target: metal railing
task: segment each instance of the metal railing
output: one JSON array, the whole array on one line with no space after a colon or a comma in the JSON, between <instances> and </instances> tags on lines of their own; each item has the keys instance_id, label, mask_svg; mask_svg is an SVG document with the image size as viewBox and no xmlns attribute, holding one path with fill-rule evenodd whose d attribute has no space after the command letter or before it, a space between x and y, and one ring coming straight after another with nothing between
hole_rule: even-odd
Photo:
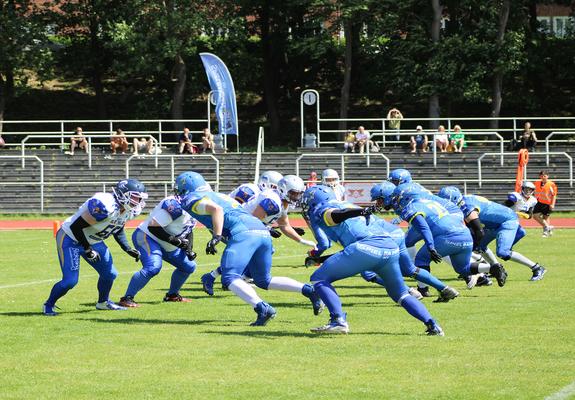
<instances>
[{"instance_id":1,"label":"metal railing","mask_svg":"<svg viewBox=\"0 0 575 400\"><path fill-rule=\"evenodd\" d=\"M200 158L209 158L215 161L216 181L208 181L208 183L213 183L215 186L215 191L219 191L220 179L220 163L218 159L213 155L209 154L199 155L195 154L175 155L161 155L150 155L151 157L162 158L170 158L170 164L171 182L173 183L175 180L175 165L174 158L182 158L186 159L196 160ZM139 159L148 157L146 155L132 155L126 159L125 164L125 177L128 178L130 177L130 161L136 157Z\"/></svg>"},{"instance_id":2,"label":"metal railing","mask_svg":"<svg viewBox=\"0 0 575 400\"><path fill-rule=\"evenodd\" d=\"M27 135L20 143L21 147L22 163L22 168L25 168L25 154L27 145L33 145L52 146L56 144L52 143L28 143L29 138L46 138L46 135ZM86 152L88 156L88 168L91 169L92 167L92 138L103 138L102 136L88 135L83 135L87 140L88 144L88 148ZM122 137L129 138L144 138L146 137L153 141L154 154L157 158L157 152L159 148L159 144L157 140L151 135L125 135ZM107 143L98 144L98 145L105 146L110 146L109 142ZM158 162L156 157L155 165L156 169L158 166Z\"/></svg>"},{"instance_id":3,"label":"metal railing","mask_svg":"<svg viewBox=\"0 0 575 400\"><path fill-rule=\"evenodd\" d=\"M545 151L548 153L550 152L550 149L549 145L552 137L556 135L575 135L575 131L553 131L546 137L545 142ZM546 165L549 166L549 154L546 155ZM562 141L558 141L556 142L560 142Z\"/></svg>"},{"instance_id":4,"label":"metal railing","mask_svg":"<svg viewBox=\"0 0 575 400\"><path fill-rule=\"evenodd\" d=\"M29 185L40 184L40 196L41 212L44 212L44 163L38 156L32 155L27 156L23 155L21 156L0 156L0 159L18 159L23 158L35 159L40 165L40 182L36 183L37 182L2 182L1 185Z\"/></svg>"},{"instance_id":5,"label":"metal railing","mask_svg":"<svg viewBox=\"0 0 575 400\"><path fill-rule=\"evenodd\" d=\"M338 153L304 153L299 156L296 160L296 175L299 176L300 174L300 159L307 157L340 157L340 162L341 170L340 179L345 182L345 157L362 157L362 156L367 158L366 162L369 167L369 154L364 155L362 154ZM386 161L386 176L388 176L390 171L390 159L386 156L382 154L378 153L370 153L374 156L379 156Z\"/></svg>"},{"instance_id":6,"label":"metal railing","mask_svg":"<svg viewBox=\"0 0 575 400\"><path fill-rule=\"evenodd\" d=\"M568 154L564 152L546 152L542 153L529 153L529 157L538 156L560 155L564 156L568 159L569 167L569 178L568 180L570 187L573 187L573 162L572 157ZM483 181L482 176L482 162L483 158L487 156L500 155L500 153L486 153L477 158L478 176L478 184L481 189ZM517 153L515 152L502 153L503 156L512 156L517 157ZM524 170L524 174L527 175L527 165ZM561 179L554 179L555 182L561 181Z\"/></svg>"},{"instance_id":7,"label":"metal railing","mask_svg":"<svg viewBox=\"0 0 575 400\"><path fill-rule=\"evenodd\" d=\"M264 152L264 129L265 128L261 127L259 128L258 137L257 151L256 158L255 173L254 180L254 184L256 184L257 183L259 178L261 161L262 157L262 153Z\"/></svg>"}]
</instances>

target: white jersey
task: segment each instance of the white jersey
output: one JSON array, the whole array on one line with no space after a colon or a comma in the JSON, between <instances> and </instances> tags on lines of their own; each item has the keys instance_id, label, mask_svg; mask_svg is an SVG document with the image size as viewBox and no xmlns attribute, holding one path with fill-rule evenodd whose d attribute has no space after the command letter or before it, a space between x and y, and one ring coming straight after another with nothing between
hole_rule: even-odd
<instances>
[{"instance_id":1,"label":"white jersey","mask_svg":"<svg viewBox=\"0 0 575 400\"><path fill-rule=\"evenodd\" d=\"M336 200L341 201L345 201L346 199L346 194L345 196L346 191L345 187L343 185L339 184L335 185L337 186L331 187L336 197Z\"/></svg>"},{"instance_id":2,"label":"white jersey","mask_svg":"<svg viewBox=\"0 0 575 400\"><path fill-rule=\"evenodd\" d=\"M230 193L229 196L237 201L241 204L243 204L250 200L253 197L258 195L261 191L257 185L251 183L247 183L239 186Z\"/></svg>"},{"instance_id":3,"label":"white jersey","mask_svg":"<svg viewBox=\"0 0 575 400\"><path fill-rule=\"evenodd\" d=\"M83 213L88 212L98 222L83 229L83 233L90 244L93 244L101 242L111 235L115 234L124 228L126 222L135 217L130 211L121 212L121 208L114 197L112 193L97 193L83 203L75 214L65 220L62 225L62 228L67 235L74 240L78 241L72 232L70 227Z\"/></svg>"},{"instance_id":4,"label":"white jersey","mask_svg":"<svg viewBox=\"0 0 575 400\"><path fill-rule=\"evenodd\" d=\"M183 210L179 201L173 196L168 196L158 203L146 220L141 223L138 228L143 231L152 238L166 251L171 252L177 249L177 247L158 238L149 231L149 225L153 219L170 235L175 237L186 236L193 228L196 224L196 220Z\"/></svg>"},{"instance_id":5,"label":"white jersey","mask_svg":"<svg viewBox=\"0 0 575 400\"><path fill-rule=\"evenodd\" d=\"M252 197L248 202L243 204L242 207L248 212L253 215L255 209L260 205L266 213L266 217L261 221L266 225L270 225L279 218L284 215L287 215L287 206L285 209L277 191L270 189L262 190L257 196Z\"/></svg>"},{"instance_id":6,"label":"white jersey","mask_svg":"<svg viewBox=\"0 0 575 400\"><path fill-rule=\"evenodd\" d=\"M508 193L508 199L514 203L512 209L516 212L521 212L528 213L531 208L537 204L537 200L534 196L530 196L526 198L520 193L516 192Z\"/></svg>"}]
</instances>

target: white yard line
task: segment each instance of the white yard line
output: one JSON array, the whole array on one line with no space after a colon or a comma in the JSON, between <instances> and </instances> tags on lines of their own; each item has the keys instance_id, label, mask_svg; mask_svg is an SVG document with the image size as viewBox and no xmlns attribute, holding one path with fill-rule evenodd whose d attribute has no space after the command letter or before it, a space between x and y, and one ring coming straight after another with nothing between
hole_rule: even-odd
<instances>
[{"instance_id":1,"label":"white yard line","mask_svg":"<svg viewBox=\"0 0 575 400\"><path fill-rule=\"evenodd\" d=\"M35 281L24 282L15 284L7 285L0 286L0 290L25 286L38 285L36 284L52 283L57 282L61 280L61 277L56 279L51 279ZM275 260L295 258L305 258L305 255L289 255L287 256L280 256L272 258ZM210 267L214 267L219 266L219 263L211 263L207 264L201 264L202 268L203 266ZM82 277L83 279L87 278L98 277L98 274L90 274ZM117 274L121 275L128 274L132 274L137 271L128 271L126 272L120 272Z\"/></svg>"},{"instance_id":2,"label":"white yard line","mask_svg":"<svg viewBox=\"0 0 575 400\"><path fill-rule=\"evenodd\" d=\"M575 381L570 384L566 386L559 391L545 398L545 400L564 400L572 397L575 396Z\"/></svg>"}]
</instances>

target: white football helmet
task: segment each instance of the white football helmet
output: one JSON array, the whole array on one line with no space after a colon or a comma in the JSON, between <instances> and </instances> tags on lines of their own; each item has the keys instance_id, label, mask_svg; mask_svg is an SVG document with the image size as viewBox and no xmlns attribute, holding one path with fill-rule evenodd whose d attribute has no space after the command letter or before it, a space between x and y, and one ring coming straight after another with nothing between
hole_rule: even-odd
<instances>
[{"instance_id":1,"label":"white football helmet","mask_svg":"<svg viewBox=\"0 0 575 400\"><path fill-rule=\"evenodd\" d=\"M258 182L258 186L261 190L270 189L277 189L280 181L283 177L279 172L275 171L265 171L260 177Z\"/></svg>"},{"instance_id":2,"label":"white football helmet","mask_svg":"<svg viewBox=\"0 0 575 400\"><path fill-rule=\"evenodd\" d=\"M322 184L329 187L333 188L340 184L340 182L338 172L332 169L325 169L322 173Z\"/></svg>"},{"instance_id":3,"label":"white football helmet","mask_svg":"<svg viewBox=\"0 0 575 400\"><path fill-rule=\"evenodd\" d=\"M521 187L521 191L522 195L528 198L529 197L535 192L536 188L534 184L532 182L528 181L523 181Z\"/></svg>"},{"instance_id":4,"label":"white football helmet","mask_svg":"<svg viewBox=\"0 0 575 400\"><path fill-rule=\"evenodd\" d=\"M303 194L306 189L305 185L302 179L297 176L293 175L286 175L280 181L278 186L278 190L280 194L281 199L286 201L293 206L297 206L300 202Z\"/></svg>"}]
</instances>

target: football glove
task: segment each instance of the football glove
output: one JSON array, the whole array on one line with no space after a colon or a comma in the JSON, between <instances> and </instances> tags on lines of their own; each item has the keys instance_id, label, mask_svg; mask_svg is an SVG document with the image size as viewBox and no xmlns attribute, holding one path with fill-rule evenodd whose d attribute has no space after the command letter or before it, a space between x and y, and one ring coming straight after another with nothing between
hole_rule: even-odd
<instances>
[{"instance_id":1,"label":"football glove","mask_svg":"<svg viewBox=\"0 0 575 400\"><path fill-rule=\"evenodd\" d=\"M294 231L300 236L306 235L305 234L305 230L302 228L297 227L293 227Z\"/></svg>"},{"instance_id":2,"label":"football glove","mask_svg":"<svg viewBox=\"0 0 575 400\"><path fill-rule=\"evenodd\" d=\"M270 228L270 235L274 238L278 238L282 236L282 233L278 230L274 228Z\"/></svg>"},{"instance_id":3,"label":"football glove","mask_svg":"<svg viewBox=\"0 0 575 400\"><path fill-rule=\"evenodd\" d=\"M140 259L140 252L136 249L129 248L131 249L127 249L126 252L127 254L135 259L135 262L138 262Z\"/></svg>"},{"instance_id":4,"label":"football glove","mask_svg":"<svg viewBox=\"0 0 575 400\"><path fill-rule=\"evenodd\" d=\"M431 260L436 263L440 263L442 260L442 256L434 249L430 249L429 251Z\"/></svg>"},{"instance_id":5,"label":"football glove","mask_svg":"<svg viewBox=\"0 0 575 400\"><path fill-rule=\"evenodd\" d=\"M169 243L177 247L182 249L186 249L188 247L189 243L189 241L185 238L181 238L173 236L170 236L169 241Z\"/></svg>"},{"instance_id":6,"label":"football glove","mask_svg":"<svg viewBox=\"0 0 575 400\"><path fill-rule=\"evenodd\" d=\"M211 255L215 255L217 252L216 245L222 240L222 236L220 235L216 235L207 243L206 248L206 254Z\"/></svg>"},{"instance_id":7,"label":"football glove","mask_svg":"<svg viewBox=\"0 0 575 400\"><path fill-rule=\"evenodd\" d=\"M366 221L366 225L369 225L371 215L377 211L377 207L374 205L373 205L363 209L361 215L365 217Z\"/></svg>"},{"instance_id":8,"label":"football glove","mask_svg":"<svg viewBox=\"0 0 575 400\"><path fill-rule=\"evenodd\" d=\"M197 257L197 254L193 251L190 249L186 249L186 254L189 260L192 261Z\"/></svg>"},{"instance_id":9,"label":"football glove","mask_svg":"<svg viewBox=\"0 0 575 400\"><path fill-rule=\"evenodd\" d=\"M90 247L89 248L85 250L85 256L87 261L91 263L96 263L100 261L101 259L100 254L95 250Z\"/></svg>"}]
</instances>

